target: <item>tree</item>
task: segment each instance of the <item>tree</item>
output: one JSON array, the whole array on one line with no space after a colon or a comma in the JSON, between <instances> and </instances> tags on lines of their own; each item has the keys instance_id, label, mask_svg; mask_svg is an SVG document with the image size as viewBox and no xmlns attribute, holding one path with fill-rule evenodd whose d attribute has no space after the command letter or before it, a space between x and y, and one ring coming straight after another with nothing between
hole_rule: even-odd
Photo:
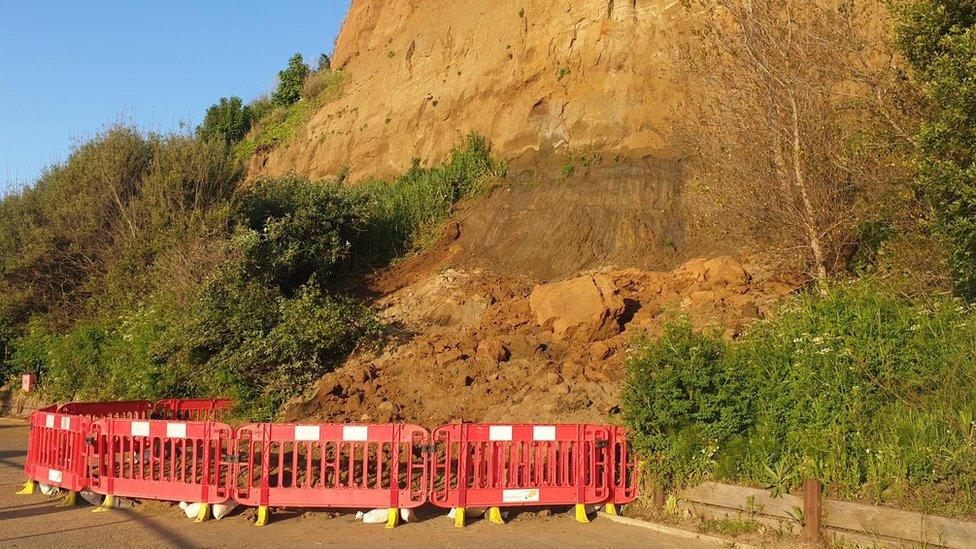
<instances>
[{"instance_id":1,"label":"tree","mask_svg":"<svg viewBox=\"0 0 976 549\"><path fill-rule=\"evenodd\" d=\"M677 123L680 143L693 152L700 180L707 181L716 201L733 213L732 221L754 245L765 250L774 248L801 259L810 277L821 282L833 270L842 266L851 246L851 232L859 217L859 208L869 204L885 178L877 169L885 163L872 161L871 126L877 118L885 121L889 135L899 126L897 105L890 99L891 55L875 46L869 38L872 27L877 32L877 15L856 8L851 0L691 0L693 33L680 49L679 74L682 88L691 90Z\"/></svg>"},{"instance_id":2,"label":"tree","mask_svg":"<svg viewBox=\"0 0 976 549\"><path fill-rule=\"evenodd\" d=\"M976 70L976 5L970 0L921 0L902 7L898 34L898 42L912 66L932 109L918 133L917 183L928 204L935 232L941 237L957 294L976 301L976 85L972 82Z\"/></svg>"},{"instance_id":3,"label":"tree","mask_svg":"<svg viewBox=\"0 0 976 549\"><path fill-rule=\"evenodd\" d=\"M296 102L301 98L303 85L310 72L310 68L303 62L303 56L299 53L297 53L290 58L288 67L278 73L278 86L276 90L272 95L272 102L277 105L286 107Z\"/></svg>"},{"instance_id":4,"label":"tree","mask_svg":"<svg viewBox=\"0 0 976 549\"><path fill-rule=\"evenodd\" d=\"M322 53L319 57L317 71L331 70L331 59L328 54Z\"/></svg>"},{"instance_id":5,"label":"tree","mask_svg":"<svg viewBox=\"0 0 976 549\"><path fill-rule=\"evenodd\" d=\"M242 103L241 99L237 96L229 98L221 98L218 103L211 106L208 110L202 124L197 130L199 136L206 139L221 139L231 143L235 143L243 139L251 126L251 116L250 109Z\"/></svg>"}]
</instances>

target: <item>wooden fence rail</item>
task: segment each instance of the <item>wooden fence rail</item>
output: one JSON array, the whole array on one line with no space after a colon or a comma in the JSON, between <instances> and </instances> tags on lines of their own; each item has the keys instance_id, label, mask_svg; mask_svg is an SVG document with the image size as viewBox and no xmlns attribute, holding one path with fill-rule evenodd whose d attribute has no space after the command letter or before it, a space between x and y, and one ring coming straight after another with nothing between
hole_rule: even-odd
<instances>
[{"instance_id":1,"label":"wooden fence rail","mask_svg":"<svg viewBox=\"0 0 976 549\"><path fill-rule=\"evenodd\" d=\"M788 494L772 497L767 490L707 482L676 494L681 506L704 518L735 517L788 528L792 531L799 530L806 540L838 537L891 546L916 546L923 544L928 547L963 548L976 547L976 522L960 520L876 506L826 499L822 497L822 486L815 480L809 479L804 482L803 496Z\"/></svg>"}]
</instances>

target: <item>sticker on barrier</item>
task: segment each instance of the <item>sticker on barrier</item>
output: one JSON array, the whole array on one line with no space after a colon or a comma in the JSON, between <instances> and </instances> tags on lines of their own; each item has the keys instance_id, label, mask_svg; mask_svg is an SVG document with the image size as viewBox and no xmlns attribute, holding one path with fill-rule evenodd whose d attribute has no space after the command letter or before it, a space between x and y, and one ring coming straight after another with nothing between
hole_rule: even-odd
<instances>
[{"instance_id":1,"label":"sticker on barrier","mask_svg":"<svg viewBox=\"0 0 976 549\"><path fill-rule=\"evenodd\" d=\"M314 424L248 424L237 429L238 450L236 501L241 504L261 507L274 506L335 508L414 508L426 502L428 482L427 455L424 451L430 434L420 426L395 424L373 425Z\"/></svg>"},{"instance_id":2,"label":"sticker on barrier","mask_svg":"<svg viewBox=\"0 0 976 549\"><path fill-rule=\"evenodd\" d=\"M28 453L25 465L25 473L30 480L76 492L85 489L89 482L86 474L87 454L86 436L90 422L84 417L39 410L31 413Z\"/></svg>"},{"instance_id":3,"label":"sticker on barrier","mask_svg":"<svg viewBox=\"0 0 976 549\"><path fill-rule=\"evenodd\" d=\"M233 465L228 458L234 451L233 430L229 425L213 422L188 422L152 420L103 419L91 423L91 435L93 462L89 470L91 488L94 492L107 495L151 499L208 503L222 503L232 498Z\"/></svg>"},{"instance_id":4,"label":"sticker on barrier","mask_svg":"<svg viewBox=\"0 0 976 549\"><path fill-rule=\"evenodd\" d=\"M584 504L607 503L611 496L613 427L594 425L511 425L461 424L438 427L433 433L433 442L436 449L432 461L432 478L430 498L434 505L463 510L456 514L458 525L464 525L463 509L467 507L491 507L496 514L498 507L538 505L559 505L576 504L578 513Z\"/></svg>"}]
</instances>

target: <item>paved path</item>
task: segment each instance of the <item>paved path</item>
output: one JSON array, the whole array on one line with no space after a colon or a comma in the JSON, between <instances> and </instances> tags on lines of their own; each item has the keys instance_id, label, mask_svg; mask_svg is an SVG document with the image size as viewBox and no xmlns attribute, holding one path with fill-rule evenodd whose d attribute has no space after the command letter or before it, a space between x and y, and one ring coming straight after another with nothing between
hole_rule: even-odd
<instances>
[{"instance_id":1,"label":"paved path","mask_svg":"<svg viewBox=\"0 0 976 549\"><path fill-rule=\"evenodd\" d=\"M474 520L466 529L457 529L444 516L430 516L427 520L387 530L381 525L366 525L356 522L351 514L334 515L318 511L277 513L267 527L255 528L250 523L251 512L238 512L220 521L194 524L175 507L154 502L133 509L94 514L87 505L68 509L54 507L58 499L41 496L14 496L24 480L22 469L25 457L28 431L24 422L0 419L0 547L268 547L319 546L372 547L386 545L402 548L419 547L496 547L510 549L521 547L603 547L681 549L716 548L710 544L671 537L642 529L598 519L589 524L577 524L567 514L543 517L528 513L514 518L504 526Z\"/></svg>"}]
</instances>

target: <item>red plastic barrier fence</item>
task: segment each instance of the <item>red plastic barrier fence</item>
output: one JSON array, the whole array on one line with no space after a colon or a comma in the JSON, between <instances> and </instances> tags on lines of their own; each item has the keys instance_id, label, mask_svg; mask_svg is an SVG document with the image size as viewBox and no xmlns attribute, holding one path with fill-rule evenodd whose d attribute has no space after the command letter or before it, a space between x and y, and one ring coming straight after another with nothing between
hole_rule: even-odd
<instances>
[{"instance_id":1,"label":"red plastic barrier fence","mask_svg":"<svg viewBox=\"0 0 976 549\"><path fill-rule=\"evenodd\" d=\"M55 413L50 407L32 413L30 417L30 429L27 459L25 463L25 472L28 477L39 482L72 491L81 491L89 485L86 468L87 452L86 437L90 423L85 417Z\"/></svg>"},{"instance_id":2,"label":"red plastic barrier fence","mask_svg":"<svg viewBox=\"0 0 976 549\"><path fill-rule=\"evenodd\" d=\"M458 424L439 427L433 433L433 441L437 449L432 462L432 480L430 498L434 505L451 508L582 504L596 504L608 502L612 494L612 448L615 431L613 427L597 425ZM459 525L463 523L463 513L459 513Z\"/></svg>"},{"instance_id":3,"label":"red plastic barrier fence","mask_svg":"<svg viewBox=\"0 0 976 549\"><path fill-rule=\"evenodd\" d=\"M612 503L619 505L630 503L637 498L638 468L638 457L631 449L626 436L626 431L618 427L614 429L613 464L613 492Z\"/></svg>"},{"instance_id":4,"label":"red plastic barrier fence","mask_svg":"<svg viewBox=\"0 0 976 549\"><path fill-rule=\"evenodd\" d=\"M153 402L141 400L136 401L92 402L74 402L65 404L58 407L58 412L62 414L68 414L84 416L90 419L113 418L122 418L143 419L148 418L153 408Z\"/></svg>"},{"instance_id":5,"label":"red plastic barrier fence","mask_svg":"<svg viewBox=\"0 0 976 549\"><path fill-rule=\"evenodd\" d=\"M196 421L221 421L229 411L232 403L231 399L222 398L220 399L171 399L161 400L156 403L154 416L158 419Z\"/></svg>"},{"instance_id":6,"label":"red plastic barrier fence","mask_svg":"<svg viewBox=\"0 0 976 549\"><path fill-rule=\"evenodd\" d=\"M308 425L286 424L251 424L240 427L237 432L240 453L236 476L238 482L235 499L242 504L264 507L273 506L340 508L413 508L426 502L428 479L427 455L422 451L429 440L429 433L420 426L394 424L372 425L326 424Z\"/></svg>"},{"instance_id":7,"label":"red plastic barrier fence","mask_svg":"<svg viewBox=\"0 0 976 549\"><path fill-rule=\"evenodd\" d=\"M103 419L92 422L90 428L93 462L89 472L91 489L96 493L140 498L211 503L221 503L232 498L233 465L228 458L234 451L234 431L229 425L213 422L184 422L155 420Z\"/></svg>"},{"instance_id":8,"label":"red plastic barrier fence","mask_svg":"<svg viewBox=\"0 0 976 549\"><path fill-rule=\"evenodd\" d=\"M236 430L213 419L229 409L229 399L193 399L150 402L72 403L33 412L25 473L30 479L69 490L69 503L76 492L88 488L103 495L212 504L232 500L259 508L258 524L267 521L267 507L390 508L389 525L396 524L396 509L417 507L429 500L436 506L457 509L456 524L463 525L465 507L490 507L492 521L501 522L500 507L540 505L576 505L577 520L586 521L586 504L626 504L637 497L638 463L621 428L606 425L464 424L441 426L430 433L420 426L403 424L363 425L331 424L247 424ZM34 483L29 481L22 493L32 493ZM206 518L208 506L202 506L199 518ZM168 419L149 419L150 412Z\"/></svg>"}]
</instances>

